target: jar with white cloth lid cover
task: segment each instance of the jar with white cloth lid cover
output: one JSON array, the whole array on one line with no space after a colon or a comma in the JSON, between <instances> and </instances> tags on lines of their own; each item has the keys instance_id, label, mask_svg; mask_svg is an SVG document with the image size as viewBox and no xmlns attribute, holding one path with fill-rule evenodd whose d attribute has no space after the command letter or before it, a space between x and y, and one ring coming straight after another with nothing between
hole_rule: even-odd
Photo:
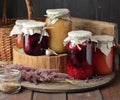
<instances>
[{"instance_id":1,"label":"jar with white cloth lid cover","mask_svg":"<svg viewBox=\"0 0 120 100\"><path fill-rule=\"evenodd\" d=\"M45 51L48 47L48 37L49 37L47 32L46 31L45 24L44 22L36 21L32 22L34 21L30 22L23 23L23 27L22 31L24 34L24 50L26 54L35 56L44 55L45 53Z\"/></svg>"},{"instance_id":2,"label":"jar with white cloth lid cover","mask_svg":"<svg viewBox=\"0 0 120 100\"><path fill-rule=\"evenodd\" d=\"M114 46L114 37L109 35L96 35L91 37L93 38L91 39L95 39L97 41L96 43L95 50L93 54L93 65L95 69L95 73L98 74L105 75L103 74L108 74L112 73L113 69L113 58L114 48L113 50Z\"/></svg>"},{"instance_id":3,"label":"jar with white cloth lid cover","mask_svg":"<svg viewBox=\"0 0 120 100\"><path fill-rule=\"evenodd\" d=\"M68 57L67 62L67 73L72 77L76 79L83 79L87 78L92 77L94 72L92 64L92 60L93 50L94 44L90 38L92 35L93 34L89 31L82 30L78 30L76 31L72 31L68 33L68 37L64 40L64 45L66 46L67 50Z\"/></svg>"},{"instance_id":4,"label":"jar with white cloth lid cover","mask_svg":"<svg viewBox=\"0 0 120 100\"><path fill-rule=\"evenodd\" d=\"M15 41L17 47L19 48L23 48L23 35L22 31L23 25L22 24L29 21L35 21L33 20L28 20L22 19L24 20L17 20L16 19L15 24L13 28L10 33L10 36L14 36L12 35L16 36Z\"/></svg>"},{"instance_id":5,"label":"jar with white cloth lid cover","mask_svg":"<svg viewBox=\"0 0 120 100\"><path fill-rule=\"evenodd\" d=\"M62 9L50 9L46 10L47 15L45 16L47 16L46 21L46 26L50 28L48 29L47 30L49 34L49 48L53 50L58 53L62 53L66 52L66 49L63 44L64 39L67 37L67 33L71 31L72 29L72 23L70 15L70 11L69 10L65 8L60 8Z\"/></svg>"}]
</instances>

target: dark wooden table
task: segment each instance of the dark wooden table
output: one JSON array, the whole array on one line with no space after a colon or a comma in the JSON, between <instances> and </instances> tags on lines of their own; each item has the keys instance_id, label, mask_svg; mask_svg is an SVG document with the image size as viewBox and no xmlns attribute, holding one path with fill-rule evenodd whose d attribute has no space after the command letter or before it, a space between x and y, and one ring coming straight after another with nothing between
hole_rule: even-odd
<instances>
[{"instance_id":1,"label":"dark wooden table","mask_svg":"<svg viewBox=\"0 0 120 100\"><path fill-rule=\"evenodd\" d=\"M117 72L115 79L110 83L108 85L98 89L93 89L95 90L88 91L77 93L44 93L32 91L30 90L24 89L20 92L17 94L4 94L0 96L0 100L120 100L120 73L119 75L120 71L118 74Z\"/></svg>"}]
</instances>

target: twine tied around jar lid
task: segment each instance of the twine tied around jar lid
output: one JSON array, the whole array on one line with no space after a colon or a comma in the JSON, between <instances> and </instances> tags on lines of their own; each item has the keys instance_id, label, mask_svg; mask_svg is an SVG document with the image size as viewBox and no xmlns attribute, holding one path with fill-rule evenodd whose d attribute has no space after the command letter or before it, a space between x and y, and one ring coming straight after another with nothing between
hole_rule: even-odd
<instances>
[{"instance_id":1,"label":"twine tied around jar lid","mask_svg":"<svg viewBox=\"0 0 120 100\"><path fill-rule=\"evenodd\" d=\"M97 35L93 36L90 38L96 40L96 44L97 43L95 47L101 50L101 52L107 56L110 52L111 51L111 47L115 46L114 45L114 37L109 35Z\"/></svg>"},{"instance_id":2,"label":"twine tied around jar lid","mask_svg":"<svg viewBox=\"0 0 120 100\"><path fill-rule=\"evenodd\" d=\"M11 36L19 34L22 34L22 30L23 26L22 24L29 21L35 21L33 20L28 20L24 19L22 20L17 20L16 19L15 24L13 28L10 33L10 37Z\"/></svg>"},{"instance_id":3,"label":"twine tied around jar lid","mask_svg":"<svg viewBox=\"0 0 120 100\"><path fill-rule=\"evenodd\" d=\"M26 34L32 35L36 33L41 34L45 36L49 36L47 32L46 31L45 22L35 21L33 22L29 22L23 23L23 26L22 31L25 35Z\"/></svg>"},{"instance_id":4,"label":"twine tied around jar lid","mask_svg":"<svg viewBox=\"0 0 120 100\"><path fill-rule=\"evenodd\" d=\"M67 20L70 20L71 21L70 11L68 9L64 8L60 9L50 9L46 10L47 15L44 15L50 18L49 19L48 23L53 24L55 24L59 19L59 18Z\"/></svg>"},{"instance_id":5,"label":"twine tied around jar lid","mask_svg":"<svg viewBox=\"0 0 120 100\"><path fill-rule=\"evenodd\" d=\"M90 31L80 30L74 30L76 31L72 31L68 33L68 37L66 39L65 37L64 44L65 45L70 41L76 44L83 44L86 40L91 39L89 38L93 35L92 34Z\"/></svg>"}]
</instances>

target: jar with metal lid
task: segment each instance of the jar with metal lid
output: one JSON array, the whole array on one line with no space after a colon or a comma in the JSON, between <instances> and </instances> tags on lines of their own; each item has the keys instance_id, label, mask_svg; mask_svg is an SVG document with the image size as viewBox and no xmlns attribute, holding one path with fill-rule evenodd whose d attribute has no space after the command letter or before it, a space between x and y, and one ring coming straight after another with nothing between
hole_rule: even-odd
<instances>
[{"instance_id":1,"label":"jar with metal lid","mask_svg":"<svg viewBox=\"0 0 120 100\"><path fill-rule=\"evenodd\" d=\"M47 15L46 22L46 26L50 28L48 29L47 30L49 34L49 48L53 50L58 53L62 53L66 52L66 49L63 44L64 39L67 37L67 33L71 31L72 29L72 24L70 15L70 11L69 10L64 8L65 9L49 9L46 11Z\"/></svg>"},{"instance_id":2,"label":"jar with metal lid","mask_svg":"<svg viewBox=\"0 0 120 100\"><path fill-rule=\"evenodd\" d=\"M93 54L93 65L95 69L95 72L98 74L110 74L113 70L113 51L114 41L113 43L114 38L113 36L105 35L98 35L91 37L94 38L97 42L95 48L95 50Z\"/></svg>"},{"instance_id":3,"label":"jar with metal lid","mask_svg":"<svg viewBox=\"0 0 120 100\"><path fill-rule=\"evenodd\" d=\"M26 54L35 56L44 55L45 53L45 51L48 47L48 34L45 29L45 24L44 22L40 22L36 21L37 22L33 21L35 22L29 22L23 23L23 27L22 31L24 34L24 42L23 47Z\"/></svg>"},{"instance_id":4,"label":"jar with metal lid","mask_svg":"<svg viewBox=\"0 0 120 100\"><path fill-rule=\"evenodd\" d=\"M93 72L94 72L92 64L92 57L94 44L93 44L91 39L90 38L92 34L90 31L79 30L77 31L72 31L68 33L68 37L64 40L64 43L67 49L68 56L67 63L67 73L72 77L78 79L83 79L88 78L93 76Z\"/></svg>"},{"instance_id":5,"label":"jar with metal lid","mask_svg":"<svg viewBox=\"0 0 120 100\"><path fill-rule=\"evenodd\" d=\"M19 48L23 48L23 37L22 28L23 28L22 24L29 21L34 21L32 20L16 20L15 24L11 32L10 31L10 36L14 36L12 35L16 36L15 41L17 47Z\"/></svg>"}]
</instances>

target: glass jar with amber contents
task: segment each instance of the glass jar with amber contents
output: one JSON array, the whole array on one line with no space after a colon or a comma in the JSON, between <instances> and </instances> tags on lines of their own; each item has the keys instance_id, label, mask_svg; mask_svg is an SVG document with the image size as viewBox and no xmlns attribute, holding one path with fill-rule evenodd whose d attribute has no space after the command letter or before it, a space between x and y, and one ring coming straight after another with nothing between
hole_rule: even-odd
<instances>
[{"instance_id":1,"label":"glass jar with amber contents","mask_svg":"<svg viewBox=\"0 0 120 100\"><path fill-rule=\"evenodd\" d=\"M93 54L93 65L95 69L95 73L98 74L105 75L103 74L108 74L112 73L113 69L113 48L114 44L113 40L114 38L113 36L105 35L98 35L91 37L94 38L97 42L95 48L95 50Z\"/></svg>"},{"instance_id":2,"label":"glass jar with amber contents","mask_svg":"<svg viewBox=\"0 0 120 100\"><path fill-rule=\"evenodd\" d=\"M44 55L45 53L45 51L48 47L48 35L45 29L45 24L44 22L40 22L36 21L37 22L29 22L23 23L23 27L22 31L24 34L24 39L23 48L26 54L35 56Z\"/></svg>"},{"instance_id":3,"label":"glass jar with amber contents","mask_svg":"<svg viewBox=\"0 0 120 100\"><path fill-rule=\"evenodd\" d=\"M53 50L58 53L62 53L66 52L66 49L63 44L64 39L67 37L67 33L72 30L72 24L70 15L70 11L67 9L49 9L46 11L47 15L46 22L46 26L50 28L47 30L49 34L49 48Z\"/></svg>"},{"instance_id":4,"label":"glass jar with amber contents","mask_svg":"<svg viewBox=\"0 0 120 100\"><path fill-rule=\"evenodd\" d=\"M77 30L79 31L72 31L68 33L68 37L64 40L64 43L67 49L68 58L67 61L67 73L72 77L76 79L83 79L88 78L93 76L93 72L94 72L92 64L92 56L93 52L94 44L90 38L92 34L91 32L82 30Z\"/></svg>"},{"instance_id":5,"label":"glass jar with amber contents","mask_svg":"<svg viewBox=\"0 0 120 100\"><path fill-rule=\"evenodd\" d=\"M22 24L29 21L34 21L32 20L16 20L15 24L11 32L10 31L10 36L14 36L13 35L16 37L15 40L16 46L19 48L23 48L23 37L22 28L23 28Z\"/></svg>"}]
</instances>

